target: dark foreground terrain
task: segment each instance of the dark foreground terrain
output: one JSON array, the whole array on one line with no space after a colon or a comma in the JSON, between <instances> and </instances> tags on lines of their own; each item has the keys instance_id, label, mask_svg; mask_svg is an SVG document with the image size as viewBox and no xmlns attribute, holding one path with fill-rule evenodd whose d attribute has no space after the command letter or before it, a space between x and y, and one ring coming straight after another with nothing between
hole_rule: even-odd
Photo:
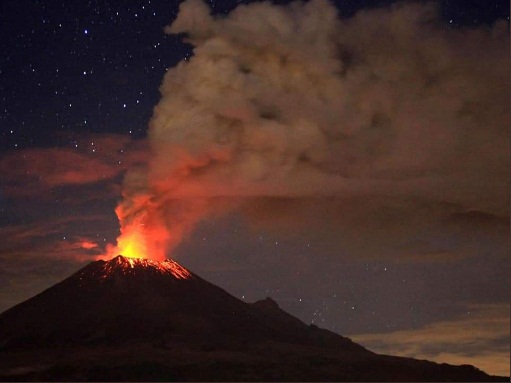
<instances>
[{"instance_id":1,"label":"dark foreground terrain","mask_svg":"<svg viewBox=\"0 0 511 383\"><path fill-rule=\"evenodd\" d=\"M438 381L508 381L508 379L491 377L470 366L454 366L435 364L431 362L377 355L352 355L342 352L326 352L320 348L265 342L249 347L242 344L196 346L135 343L108 347L80 347L69 349L36 350L32 353L25 352L8 354L9 363L2 357L2 380L13 381Z\"/></svg>"},{"instance_id":2,"label":"dark foreground terrain","mask_svg":"<svg viewBox=\"0 0 511 383\"><path fill-rule=\"evenodd\" d=\"M505 377L492 377L471 366L457 366L376 354L344 337L314 326L309 326L283 311L270 299L250 304L241 301L171 261L158 263L117 257L108 262L95 261L60 283L0 315L0 380L7 381L465 381L510 381Z\"/></svg>"}]
</instances>

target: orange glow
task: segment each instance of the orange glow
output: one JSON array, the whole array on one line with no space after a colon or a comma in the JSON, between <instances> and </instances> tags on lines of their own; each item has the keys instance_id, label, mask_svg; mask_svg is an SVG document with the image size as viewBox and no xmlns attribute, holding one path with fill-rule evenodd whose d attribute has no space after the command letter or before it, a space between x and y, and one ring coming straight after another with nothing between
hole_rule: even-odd
<instances>
[{"instance_id":1,"label":"orange glow","mask_svg":"<svg viewBox=\"0 0 511 383\"><path fill-rule=\"evenodd\" d=\"M117 246L108 245L106 254L99 257L99 259L108 260L118 255L122 255L128 258L138 258L149 259L154 257L154 253L148 254L146 234L141 226L128 226L124 227L121 227L121 234L117 239Z\"/></svg>"},{"instance_id":2,"label":"orange glow","mask_svg":"<svg viewBox=\"0 0 511 383\"><path fill-rule=\"evenodd\" d=\"M130 258L122 256L118 256L106 263L102 266L102 279L107 279L117 271L119 271L125 275L133 275L144 269L151 269L159 274L170 275L177 279L190 279L194 277L188 270L174 261L169 259L162 261L155 261L150 259L134 258Z\"/></svg>"},{"instance_id":3,"label":"orange glow","mask_svg":"<svg viewBox=\"0 0 511 383\"><path fill-rule=\"evenodd\" d=\"M119 219L121 233L117 240L117 246L107 245L106 254L97 257L97 259L108 260L119 255L129 258L134 258L151 259L157 261L162 261L166 259L167 244L169 237L168 231L159 218L158 214L148 209L141 213L129 216L121 204L116 209L116 213Z\"/></svg>"},{"instance_id":4,"label":"orange glow","mask_svg":"<svg viewBox=\"0 0 511 383\"><path fill-rule=\"evenodd\" d=\"M80 242L80 247L87 250L90 250L98 247L99 246L95 243L91 241L85 240L84 240Z\"/></svg>"},{"instance_id":5,"label":"orange glow","mask_svg":"<svg viewBox=\"0 0 511 383\"><path fill-rule=\"evenodd\" d=\"M123 193L123 198L115 210L120 226L120 235L115 246L107 245L106 254L97 257L97 259L108 260L118 255L123 255L130 258L140 258L161 261L167 259L167 254L176 248L182 240L188 236L199 221L213 212L213 208L218 208L219 204L214 205L204 198L179 196L179 198L172 198L173 189L167 183L171 183L176 180L164 180L159 183L152 180L151 187L144 186L132 194Z\"/></svg>"},{"instance_id":6,"label":"orange glow","mask_svg":"<svg viewBox=\"0 0 511 383\"><path fill-rule=\"evenodd\" d=\"M121 254L126 257L131 258L149 258L147 252L146 244L145 243L146 241L143 235L139 232L135 230L122 230L125 232L120 235L117 240L118 254Z\"/></svg>"}]
</instances>

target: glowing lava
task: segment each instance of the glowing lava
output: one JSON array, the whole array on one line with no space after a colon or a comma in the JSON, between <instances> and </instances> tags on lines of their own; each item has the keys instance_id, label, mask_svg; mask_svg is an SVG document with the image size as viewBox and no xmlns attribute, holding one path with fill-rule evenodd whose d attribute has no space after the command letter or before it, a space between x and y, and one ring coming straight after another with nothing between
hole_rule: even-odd
<instances>
[{"instance_id":1,"label":"glowing lava","mask_svg":"<svg viewBox=\"0 0 511 383\"><path fill-rule=\"evenodd\" d=\"M135 230L131 230L123 233L117 239L117 254L121 254L126 257L131 258L150 258L147 253L146 239L142 233Z\"/></svg>"},{"instance_id":2,"label":"glowing lava","mask_svg":"<svg viewBox=\"0 0 511 383\"><path fill-rule=\"evenodd\" d=\"M167 242L170 235L163 224L151 217L153 216L146 212L133 217L129 220L125 220L125 211L119 206L116 210L121 227L120 228L121 233L117 240L117 245L115 246L108 244L106 250L106 254L100 256L96 259L109 260L120 254L128 258L136 258L149 259L157 261L162 261L166 259Z\"/></svg>"},{"instance_id":3,"label":"glowing lava","mask_svg":"<svg viewBox=\"0 0 511 383\"><path fill-rule=\"evenodd\" d=\"M127 258L129 258L163 260L166 258L163 252L156 249L152 249L149 252L148 243L150 238L142 226L128 226L124 227L121 227L121 234L117 239L117 245L115 246L109 244L106 250L106 254L100 256L98 259L109 260L120 254Z\"/></svg>"},{"instance_id":4,"label":"glowing lava","mask_svg":"<svg viewBox=\"0 0 511 383\"><path fill-rule=\"evenodd\" d=\"M169 247L171 236L166 224L165 217L165 209L160 209L158 204L146 195L141 194L137 196L133 196L127 201L122 202L116 207L115 212L119 221L121 234L117 239L117 244L114 246L109 244L106 249L106 253L96 259L109 260L120 254L129 258L138 258L149 259L157 261L164 261L167 257L167 251ZM174 236L180 237L179 230Z\"/></svg>"},{"instance_id":5,"label":"glowing lava","mask_svg":"<svg viewBox=\"0 0 511 383\"><path fill-rule=\"evenodd\" d=\"M150 259L146 259L131 257L127 257L123 255L120 255L107 262L102 266L101 279L106 279L115 274L116 271L120 272L124 275L134 275L145 270L151 270L159 274L166 275L170 275L177 279L188 279L192 278L192 274L185 268L173 260L167 259L163 261L155 261Z\"/></svg>"}]
</instances>

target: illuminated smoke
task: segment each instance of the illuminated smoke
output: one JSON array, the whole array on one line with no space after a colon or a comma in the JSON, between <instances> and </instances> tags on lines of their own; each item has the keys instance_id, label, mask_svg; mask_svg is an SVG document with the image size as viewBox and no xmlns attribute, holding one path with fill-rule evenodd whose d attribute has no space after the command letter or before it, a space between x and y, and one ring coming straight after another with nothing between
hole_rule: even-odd
<instances>
[{"instance_id":1,"label":"illuminated smoke","mask_svg":"<svg viewBox=\"0 0 511 383\"><path fill-rule=\"evenodd\" d=\"M443 206L459 211L478 210L506 216L509 206L509 149L507 132L510 125L509 102L509 27L501 21L491 28L449 30L442 25L433 4L403 4L383 9L365 10L348 19L338 18L335 7L326 1L296 2L283 7L261 2L239 6L227 16L213 17L207 5L197 0L187 0L181 4L178 17L165 31L171 34L184 33L194 48L194 57L168 70L161 86L161 100L155 108L149 130L151 154L147 167L130 170L124 182L124 198L117 210L123 232L136 228L146 239L148 257L161 259L192 231L196 223L212 214L239 207L248 217L287 224L281 209L273 209L268 201L277 197L287 205L286 216L298 216L304 200L332 201L371 200L369 214L392 200Z\"/></svg>"}]
</instances>

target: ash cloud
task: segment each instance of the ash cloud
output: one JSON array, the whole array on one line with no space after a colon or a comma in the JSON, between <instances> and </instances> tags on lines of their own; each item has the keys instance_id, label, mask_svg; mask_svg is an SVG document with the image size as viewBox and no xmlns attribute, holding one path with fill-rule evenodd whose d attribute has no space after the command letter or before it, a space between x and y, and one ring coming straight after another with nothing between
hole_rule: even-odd
<instances>
[{"instance_id":1,"label":"ash cloud","mask_svg":"<svg viewBox=\"0 0 511 383\"><path fill-rule=\"evenodd\" d=\"M138 222L159 227L159 237L171 250L203 219L238 207L254 225L273 225L285 230L325 213L329 226L352 227L360 233L373 226L382 238L401 237L455 213L477 211L497 217L509 216L509 146L507 136L511 120L509 109L509 29L505 21L488 28L448 30L440 22L434 4L399 4L386 8L361 11L349 19L341 19L331 3L320 0L279 6L264 2L239 6L227 16L212 16L207 5L198 0L188 0L182 3L176 20L164 30L170 34L183 34L194 47L194 56L167 71L160 89L162 95L150 123L149 136L151 154L146 167L128 172L124 185L124 198L117 210L122 225ZM402 222L412 216L411 225ZM421 219L413 218L417 210Z\"/></svg>"}]
</instances>

